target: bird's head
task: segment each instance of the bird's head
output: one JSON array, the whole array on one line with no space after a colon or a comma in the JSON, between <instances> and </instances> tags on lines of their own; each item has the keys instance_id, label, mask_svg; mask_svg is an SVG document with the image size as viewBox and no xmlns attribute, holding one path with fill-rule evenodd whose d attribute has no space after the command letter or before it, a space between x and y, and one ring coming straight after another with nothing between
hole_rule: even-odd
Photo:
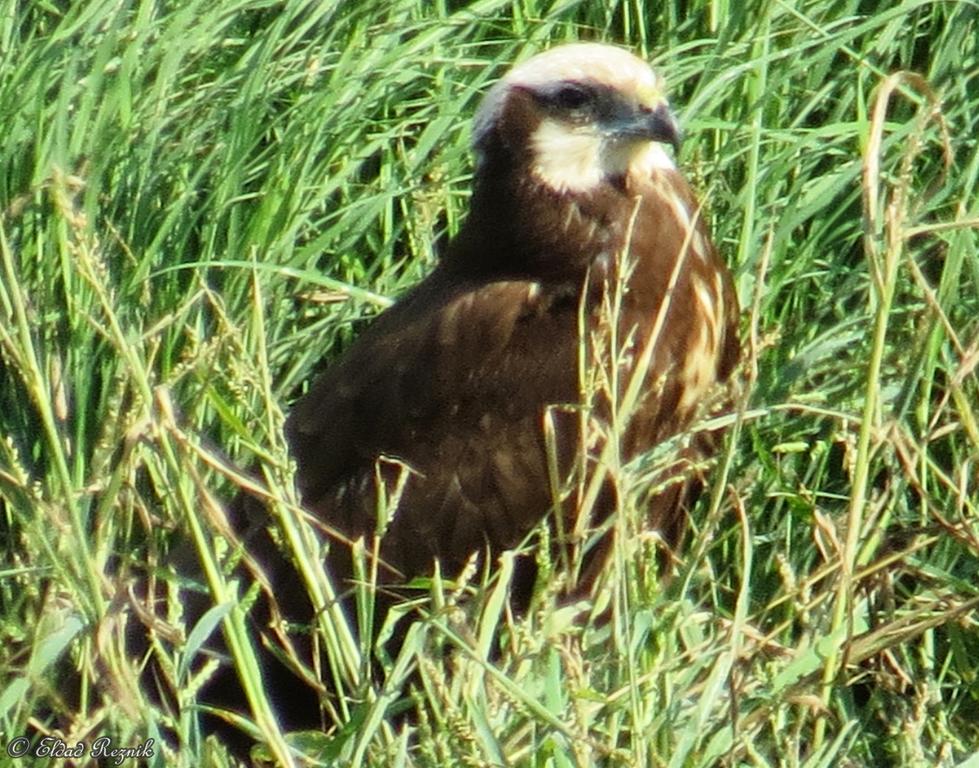
<instances>
[{"instance_id":1,"label":"bird's head","mask_svg":"<svg viewBox=\"0 0 979 768\"><path fill-rule=\"evenodd\" d=\"M526 163L536 180L559 192L587 193L601 184L639 174L647 176L657 169L674 169L674 163L663 144L679 147L680 131L666 101L663 81L645 61L620 48L602 44L582 43L559 46L533 57L514 68L489 90L476 115L473 140L478 172L483 173L501 151L511 158Z\"/></svg>"}]
</instances>

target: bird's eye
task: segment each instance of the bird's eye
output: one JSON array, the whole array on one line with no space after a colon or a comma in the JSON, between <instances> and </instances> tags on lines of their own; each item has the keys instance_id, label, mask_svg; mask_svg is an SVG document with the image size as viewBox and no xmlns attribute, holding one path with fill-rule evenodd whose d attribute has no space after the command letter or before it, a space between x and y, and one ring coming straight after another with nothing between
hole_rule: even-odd
<instances>
[{"instance_id":1,"label":"bird's eye","mask_svg":"<svg viewBox=\"0 0 979 768\"><path fill-rule=\"evenodd\" d=\"M587 90L575 85L565 84L558 89L554 96L554 101L556 105L564 109L571 110L579 109L586 105L590 100L590 95Z\"/></svg>"}]
</instances>

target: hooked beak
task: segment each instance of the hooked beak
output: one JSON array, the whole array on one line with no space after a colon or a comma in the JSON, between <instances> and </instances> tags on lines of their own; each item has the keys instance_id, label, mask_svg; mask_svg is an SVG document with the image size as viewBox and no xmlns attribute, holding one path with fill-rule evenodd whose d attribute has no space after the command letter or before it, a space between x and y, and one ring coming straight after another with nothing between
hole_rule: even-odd
<instances>
[{"instance_id":1,"label":"hooked beak","mask_svg":"<svg viewBox=\"0 0 979 768\"><path fill-rule=\"evenodd\" d=\"M654 108L642 106L627 116L619 119L612 127L612 132L615 136L625 138L635 138L671 144L674 149L675 153L679 153L682 138L682 134L674 116L665 102Z\"/></svg>"}]
</instances>

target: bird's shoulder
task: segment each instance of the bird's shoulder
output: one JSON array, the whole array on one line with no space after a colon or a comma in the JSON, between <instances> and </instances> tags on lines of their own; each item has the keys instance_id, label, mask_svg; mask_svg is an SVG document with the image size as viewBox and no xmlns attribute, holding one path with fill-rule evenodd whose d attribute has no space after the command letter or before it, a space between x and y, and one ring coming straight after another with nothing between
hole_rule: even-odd
<instances>
[{"instance_id":1,"label":"bird's shoulder","mask_svg":"<svg viewBox=\"0 0 979 768\"><path fill-rule=\"evenodd\" d=\"M286 425L287 436L301 472L300 485L325 487L380 455L419 454L419 443L446 444L482 430L486 415L518 423L550 403L574 400L576 393L576 354L580 283L575 281L544 282L523 277L484 279L437 270L376 319L339 360L327 369L293 408Z\"/></svg>"}]
</instances>

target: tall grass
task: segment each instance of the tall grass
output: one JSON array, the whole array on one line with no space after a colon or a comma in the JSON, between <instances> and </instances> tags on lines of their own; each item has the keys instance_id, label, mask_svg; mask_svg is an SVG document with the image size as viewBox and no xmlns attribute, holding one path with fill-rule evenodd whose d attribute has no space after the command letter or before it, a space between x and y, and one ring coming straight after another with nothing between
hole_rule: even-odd
<instances>
[{"instance_id":1,"label":"tall grass","mask_svg":"<svg viewBox=\"0 0 979 768\"><path fill-rule=\"evenodd\" d=\"M735 270L745 317L745 386L728 445L693 521L693 533L666 580L656 571L656 539L641 535L619 550L597 606L564 606L545 590L526 617L512 617L503 598L512 561L505 557L496 582L474 572L468 585L433 580L427 614L388 666L388 686L366 686L363 649L332 613L318 621L341 684L334 729L303 741L329 765L975 765L979 757L979 629L979 385L979 193L979 8L973 2L707 2L385 2L21 2L0 3L0 690L0 740L51 731L72 743L105 734L123 746L157 738L155 765L223 764L227 759L196 727L197 651L207 629L222 620L269 758L290 760L254 670L254 642L244 622L249 586L230 576L220 503L248 480L234 468L260 462L282 530L317 604L328 604L331 585L318 573L316 545L297 512L281 430L282 414L323 362L338 354L369 318L432 267L441 243L464 217L471 174L467 130L479 96L514 60L563 39L599 39L629 45L665 72L687 137L681 159L706 206L715 240ZM174 716L145 689L123 646L127 583L147 576L169 583L160 566L177 541L188 541L218 608L195 628L178 611L152 624L155 659L169 670L184 707ZM415 717L407 726L391 712L415 663ZM640 462L622 469L625 487L644 474ZM81 680L78 703L63 690L68 678Z\"/></svg>"}]
</instances>

